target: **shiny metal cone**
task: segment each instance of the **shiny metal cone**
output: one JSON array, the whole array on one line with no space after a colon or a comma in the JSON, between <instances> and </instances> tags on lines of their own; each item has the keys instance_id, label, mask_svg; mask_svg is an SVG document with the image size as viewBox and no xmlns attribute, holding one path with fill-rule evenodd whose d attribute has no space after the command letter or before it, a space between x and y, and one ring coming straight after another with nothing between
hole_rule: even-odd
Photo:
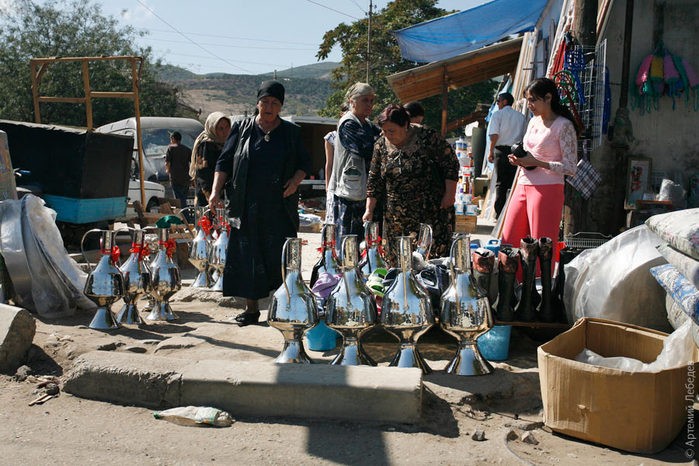
<instances>
[{"instance_id":1,"label":"shiny metal cone","mask_svg":"<svg viewBox=\"0 0 699 466\"><path fill-rule=\"evenodd\" d=\"M471 274L471 266L470 237L466 235L458 235L451 246L452 279L450 285L441 297L440 324L445 331L459 340L459 348L446 369L447 373L461 375L482 375L489 374L493 371L492 367L481 355L476 344L477 338L489 330L493 325L492 311L484 290L477 286Z\"/></svg>"},{"instance_id":2,"label":"shiny metal cone","mask_svg":"<svg viewBox=\"0 0 699 466\"><path fill-rule=\"evenodd\" d=\"M205 272L209 266L208 262L209 258L209 254L213 240L210 234L208 234L203 225L203 220L206 219L206 225L209 225L208 217L202 217L196 234L190 245L188 256L189 262L200 272L190 287L203 288L208 288L210 285L207 274Z\"/></svg>"},{"instance_id":3,"label":"shiny metal cone","mask_svg":"<svg viewBox=\"0 0 699 466\"><path fill-rule=\"evenodd\" d=\"M391 365L401 367L418 367L427 375L431 370L419 353L416 345L418 340L435 322L430 299L427 293L416 279L411 269L412 255L412 238L408 236L398 238L398 248L401 271L384 294L382 306L381 321L386 329L400 340L400 347Z\"/></svg>"},{"instance_id":4,"label":"shiny metal cone","mask_svg":"<svg viewBox=\"0 0 699 466\"><path fill-rule=\"evenodd\" d=\"M177 319L169 306L168 301L175 293L181 289L181 278L179 269L168 253L168 229L159 229L159 250L151 266L151 295L154 299L153 307L146 319L153 321L171 321Z\"/></svg>"},{"instance_id":5,"label":"shiny metal cone","mask_svg":"<svg viewBox=\"0 0 699 466\"><path fill-rule=\"evenodd\" d=\"M223 290L223 273L219 273L217 278L215 282L211 285L210 290L214 291L218 291L222 292Z\"/></svg>"},{"instance_id":6,"label":"shiny metal cone","mask_svg":"<svg viewBox=\"0 0 699 466\"><path fill-rule=\"evenodd\" d=\"M117 323L122 324L141 324L144 322L139 315L137 305L137 301L143 296L151 291L151 276L149 268L142 253L144 246L144 230L132 229L132 244L131 255L127 260L120 268L123 277L124 287L124 293L123 298L125 303L116 317Z\"/></svg>"},{"instance_id":7,"label":"shiny metal cone","mask_svg":"<svg viewBox=\"0 0 699 466\"><path fill-rule=\"evenodd\" d=\"M279 363L313 364L315 362L306 354L302 340L303 334L306 329L302 327L297 327L291 330L280 331L285 339L283 348L281 352L274 362Z\"/></svg>"},{"instance_id":8,"label":"shiny metal cone","mask_svg":"<svg viewBox=\"0 0 699 466\"><path fill-rule=\"evenodd\" d=\"M466 340L459 341L459 348L455 355L446 368L447 373L452 374L469 376L480 375L486 375L493 372L493 368L485 358L480 353L474 341Z\"/></svg>"},{"instance_id":9,"label":"shiny metal cone","mask_svg":"<svg viewBox=\"0 0 699 466\"><path fill-rule=\"evenodd\" d=\"M112 304L124 295L124 279L120 271L116 266L111 254L118 254L118 250L114 249L114 239L116 232L109 230L90 230L82 237L81 248L84 257L83 243L88 234L94 232L100 232L101 256L96 266L87 277L83 291L86 296L95 303L98 307L89 327L93 329L103 330L119 328L110 310Z\"/></svg>"},{"instance_id":10,"label":"shiny metal cone","mask_svg":"<svg viewBox=\"0 0 699 466\"><path fill-rule=\"evenodd\" d=\"M169 303L161 301L160 302L156 302L146 319L152 321L173 321L177 319L177 316L173 313Z\"/></svg>"},{"instance_id":11,"label":"shiny metal cone","mask_svg":"<svg viewBox=\"0 0 699 466\"><path fill-rule=\"evenodd\" d=\"M270 302L268 317L268 322L270 326L280 331L285 340L281 355L274 361L280 363L296 363L307 364L312 362L305 352L302 339L305 331L318 323L317 309L314 296L303 280L300 269L301 265L301 238L287 238L282 251L283 283L274 293Z\"/></svg>"},{"instance_id":12,"label":"shiny metal cone","mask_svg":"<svg viewBox=\"0 0 699 466\"><path fill-rule=\"evenodd\" d=\"M135 325L139 325L143 323L143 321L140 316L136 304L133 302L126 302L122 307L120 311L116 317L116 322L119 324Z\"/></svg>"},{"instance_id":13,"label":"shiny metal cone","mask_svg":"<svg viewBox=\"0 0 699 466\"><path fill-rule=\"evenodd\" d=\"M409 342L401 343L400 347L397 353L394 357L389 366L405 368L415 367L420 368L423 372L423 374L428 374L432 372L432 370L419 352L415 343Z\"/></svg>"},{"instance_id":14,"label":"shiny metal cone","mask_svg":"<svg viewBox=\"0 0 699 466\"><path fill-rule=\"evenodd\" d=\"M364 282L358 265L359 257L357 235L346 235L342 242L343 256L342 277L328 298L326 321L328 326L342 335L343 339L342 351L331 364L350 365L377 365L364 351L361 346L361 336L376 324L378 319L374 296Z\"/></svg>"},{"instance_id":15,"label":"shiny metal cone","mask_svg":"<svg viewBox=\"0 0 699 466\"><path fill-rule=\"evenodd\" d=\"M193 282L191 286L191 287L198 288L208 288L209 286L207 278L207 274L205 270L201 270Z\"/></svg>"},{"instance_id":16,"label":"shiny metal cone","mask_svg":"<svg viewBox=\"0 0 699 466\"><path fill-rule=\"evenodd\" d=\"M110 310L104 307L98 307L93 318L89 325L89 328L99 330L111 330L119 328L119 326Z\"/></svg>"},{"instance_id":17,"label":"shiny metal cone","mask_svg":"<svg viewBox=\"0 0 699 466\"><path fill-rule=\"evenodd\" d=\"M214 242L208 249L208 264L214 271L211 278L210 283L213 283L210 289L214 291L223 291L223 270L225 266L228 243L230 238L230 233L228 221L226 214L225 209L217 209L217 218L219 219L220 231L218 236Z\"/></svg>"},{"instance_id":18,"label":"shiny metal cone","mask_svg":"<svg viewBox=\"0 0 699 466\"><path fill-rule=\"evenodd\" d=\"M348 338L343 336L343 345L340 353L335 357L331 363L333 365L353 366L362 365L376 366L377 364L364 350L360 344L358 338Z\"/></svg>"}]
</instances>

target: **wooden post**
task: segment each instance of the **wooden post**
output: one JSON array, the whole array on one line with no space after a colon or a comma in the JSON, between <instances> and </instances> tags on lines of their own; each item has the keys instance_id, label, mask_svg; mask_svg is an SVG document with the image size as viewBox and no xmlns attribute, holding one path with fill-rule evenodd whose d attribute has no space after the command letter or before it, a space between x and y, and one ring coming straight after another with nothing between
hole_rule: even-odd
<instances>
[{"instance_id":1,"label":"wooden post","mask_svg":"<svg viewBox=\"0 0 699 466\"><path fill-rule=\"evenodd\" d=\"M87 127L88 131L93 131L93 120L91 100L91 94L89 76L89 64L87 59L82 59L82 70L84 87L85 99L86 112L87 122Z\"/></svg>"},{"instance_id":2,"label":"wooden post","mask_svg":"<svg viewBox=\"0 0 699 466\"><path fill-rule=\"evenodd\" d=\"M30 70L32 86L33 101L35 117L35 122L41 124L40 109L38 89L38 79L37 75L36 64L32 61L30 61Z\"/></svg>"},{"instance_id":3,"label":"wooden post","mask_svg":"<svg viewBox=\"0 0 699 466\"><path fill-rule=\"evenodd\" d=\"M140 184L141 204L144 210L148 207L145 202L144 170L143 165L142 137L140 117L140 109L138 88L139 86L139 79L137 64L138 59L134 57L130 60L132 71L132 84L134 95L134 105L136 125L138 158L139 162Z\"/></svg>"},{"instance_id":4,"label":"wooden post","mask_svg":"<svg viewBox=\"0 0 699 466\"><path fill-rule=\"evenodd\" d=\"M447 69L446 64L443 68L442 83L442 112L441 133L442 137L446 137L447 123L447 116L448 94Z\"/></svg>"}]
</instances>

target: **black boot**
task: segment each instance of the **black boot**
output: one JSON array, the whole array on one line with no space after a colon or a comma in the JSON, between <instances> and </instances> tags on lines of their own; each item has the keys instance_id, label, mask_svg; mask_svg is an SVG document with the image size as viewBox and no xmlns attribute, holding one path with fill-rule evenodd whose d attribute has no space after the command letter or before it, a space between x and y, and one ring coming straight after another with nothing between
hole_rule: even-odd
<instances>
[{"instance_id":1,"label":"black boot","mask_svg":"<svg viewBox=\"0 0 699 466\"><path fill-rule=\"evenodd\" d=\"M496 308L496 312L497 320L503 322L510 322L514 320L514 305L515 301L514 290L514 283L519 261L519 252L508 245L503 245L500 249L498 258L499 262L498 267L498 296Z\"/></svg>"},{"instance_id":2,"label":"black boot","mask_svg":"<svg viewBox=\"0 0 699 466\"><path fill-rule=\"evenodd\" d=\"M552 306L555 322L568 323L567 315L563 300L563 294L565 279L565 265L577 256L578 252L565 248L560 251L560 255L558 263L558 267L552 301Z\"/></svg>"},{"instance_id":3,"label":"black boot","mask_svg":"<svg viewBox=\"0 0 699 466\"><path fill-rule=\"evenodd\" d=\"M478 248L472 252L473 275L475 282L482 290L484 295L488 297L489 302L492 308L495 301L494 293L491 293L491 278L495 260L495 256L493 252L484 248Z\"/></svg>"},{"instance_id":4,"label":"black boot","mask_svg":"<svg viewBox=\"0 0 699 466\"><path fill-rule=\"evenodd\" d=\"M530 322L536 319L535 310L538 302L533 302L533 297L536 292L535 287L536 264L538 255L538 241L530 237L527 237L521 240L520 252L522 269L522 283L520 300L515 311L517 321Z\"/></svg>"},{"instance_id":5,"label":"black boot","mask_svg":"<svg viewBox=\"0 0 699 466\"><path fill-rule=\"evenodd\" d=\"M539 251L538 255L541 272L541 277L542 293L541 302L538 308L539 319L544 322L554 322L555 318L552 305L552 287L551 264L553 253L553 243L550 237L541 237L539 240Z\"/></svg>"}]
</instances>

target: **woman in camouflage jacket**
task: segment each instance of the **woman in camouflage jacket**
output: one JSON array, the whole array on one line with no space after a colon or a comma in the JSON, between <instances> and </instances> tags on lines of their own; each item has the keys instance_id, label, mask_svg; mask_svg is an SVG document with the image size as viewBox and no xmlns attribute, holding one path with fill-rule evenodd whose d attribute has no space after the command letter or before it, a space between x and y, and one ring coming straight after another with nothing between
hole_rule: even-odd
<instances>
[{"instance_id":1,"label":"woman in camouflage jacket","mask_svg":"<svg viewBox=\"0 0 699 466\"><path fill-rule=\"evenodd\" d=\"M384 198L386 202L383 233L386 238L387 259L392 266L398 266L394 240L400 236L418 236L420 222L430 224L433 229L433 256L447 256L449 244L453 230L454 202L459 166L457 158L451 146L434 130L418 125L411 125L409 115L402 106L391 104L378 116L378 123L382 130L382 136L375 144L368 180L366 211L362 220L370 222L377 199Z\"/></svg>"}]
</instances>

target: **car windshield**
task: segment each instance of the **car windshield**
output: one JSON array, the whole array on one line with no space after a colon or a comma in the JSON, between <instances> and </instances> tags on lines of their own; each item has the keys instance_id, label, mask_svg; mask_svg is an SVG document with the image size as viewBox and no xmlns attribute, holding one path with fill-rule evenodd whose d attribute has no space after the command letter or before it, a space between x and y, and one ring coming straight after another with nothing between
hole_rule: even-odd
<instances>
[{"instance_id":1,"label":"car windshield","mask_svg":"<svg viewBox=\"0 0 699 466\"><path fill-rule=\"evenodd\" d=\"M183 137L181 143L191 149L195 140L199 133L190 133L191 130L186 130L179 128L147 128L142 130L143 145L145 156L153 156L164 155L170 142L170 134L174 131L179 131Z\"/></svg>"}]
</instances>

